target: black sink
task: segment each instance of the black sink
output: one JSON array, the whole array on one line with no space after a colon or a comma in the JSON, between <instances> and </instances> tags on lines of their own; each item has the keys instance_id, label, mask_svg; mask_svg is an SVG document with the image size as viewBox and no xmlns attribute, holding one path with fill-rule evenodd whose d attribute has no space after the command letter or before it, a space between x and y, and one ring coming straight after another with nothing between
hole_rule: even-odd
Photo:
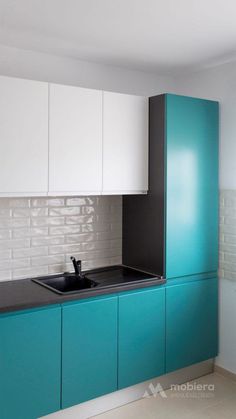
<instances>
[{"instance_id":1,"label":"black sink","mask_svg":"<svg viewBox=\"0 0 236 419\"><path fill-rule=\"evenodd\" d=\"M76 293L79 291L88 289L96 287L97 283L91 279L84 277L80 278L74 274L62 274L58 275L54 275L49 277L40 278L36 279L31 279L35 282L48 288L57 293L62 294L69 294Z\"/></svg>"},{"instance_id":2,"label":"black sink","mask_svg":"<svg viewBox=\"0 0 236 419\"><path fill-rule=\"evenodd\" d=\"M161 277L155 275L122 265L116 265L107 267L94 269L89 271L84 271L81 276L72 273L68 273L55 275L33 279L31 280L57 293L64 295L82 292L83 293L95 288L98 293L101 293L101 289L105 292L109 293L109 289L113 289L117 288L124 289L131 289L140 284L140 286L150 284L162 284L166 281Z\"/></svg>"}]
</instances>

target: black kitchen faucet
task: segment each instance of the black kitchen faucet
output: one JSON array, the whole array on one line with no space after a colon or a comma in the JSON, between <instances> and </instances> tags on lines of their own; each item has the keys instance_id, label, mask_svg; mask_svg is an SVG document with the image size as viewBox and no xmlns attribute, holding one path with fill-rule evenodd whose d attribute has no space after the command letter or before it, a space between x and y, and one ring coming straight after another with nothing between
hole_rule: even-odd
<instances>
[{"instance_id":1,"label":"black kitchen faucet","mask_svg":"<svg viewBox=\"0 0 236 419\"><path fill-rule=\"evenodd\" d=\"M79 277L80 278L82 278L82 261L80 260L76 260L76 258L72 256L71 255L71 260L73 264L75 272L75 275Z\"/></svg>"}]
</instances>

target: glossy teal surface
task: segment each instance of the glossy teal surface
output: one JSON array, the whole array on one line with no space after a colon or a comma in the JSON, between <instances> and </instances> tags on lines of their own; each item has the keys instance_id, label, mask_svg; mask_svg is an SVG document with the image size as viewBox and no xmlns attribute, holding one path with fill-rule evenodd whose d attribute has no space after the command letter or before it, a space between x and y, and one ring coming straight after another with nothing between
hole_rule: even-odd
<instances>
[{"instance_id":1,"label":"glossy teal surface","mask_svg":"<svg viewBox=\"0 0 236 419\"><path fill-rule=\"evenodd\" d=\"M1 419L35 419L60 409L60 384L61 346L61 307L54 307L45 309L31 310L0 316L0 415Z\"/></svg>"},{"instance_id":2,"label":"glossy teal surface","mask_svg":"<svg viewBox=\"0 0 236 419\"><path fill-rule=\"evenodd\" d=\"M118 356L118 388L121 389L163 374L165 367L165 288L154 289L130 293L119 296L119 339L118 343L119 347Z\"/></svg>"},{"instance_id":3,"label":"glossy teal surface","mask_svg":"<svg viewBox=\"0 0 236 419\"><path fill-rule=\"evenodd\" d=\"M216 356L218 352L218 282L216 278L201 280L180 285L170 286L166 288L166 371L167 373Z\"/></svg>"},{"instance_id":4,"label":"glossy teal surface","mask_svg":"<svg viewBox=\"0 0 236 419\"><path fill-rule=\"evenodd\" d=\"M171 278L200 273L217 271L218 267L218 103L211 101L167 94L166 99L166 221L166 277Z\"/></svg>"},{"instance_id":5,"label":"glossy teal surface","mask_svg":"<svg viewBox=\"0 0 236 419\"><path fill-rule=\"evenodd\" d=\"M77 302L73 304L62 306L62 312L63 326L62 333L62 409L102 395L115 391L117 388L117 296L113 297L101 298Z\"/></svg>"}]
</instances>

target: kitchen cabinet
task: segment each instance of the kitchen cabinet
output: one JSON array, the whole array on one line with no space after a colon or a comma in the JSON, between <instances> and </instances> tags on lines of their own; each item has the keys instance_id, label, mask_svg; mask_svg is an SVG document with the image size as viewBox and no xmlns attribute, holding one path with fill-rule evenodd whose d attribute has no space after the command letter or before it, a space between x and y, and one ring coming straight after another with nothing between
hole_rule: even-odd
<instances>
[{"instance_id":1,"label":"kitchen cabinet","mask_svg":"<svg viewBox=\"0 0 236 419\"><path fill-rule=\"evenodd\" d=\"M0 76L0 152L1 159L0 170L0 196L25 195L25 196L36 195L46 195L48 187L48 84L40 82Z\"/></svg>"},{"instance_id":2,"label":"kitchen cabinet","mask_svg":"<svg viewBox=\"0 0 236 419\"><path fill-rule=\"evenodd\" d=\"M218 124L218 102L168 94L149 98L149 191L148 196L123 196L123 264L138 268L161 275L168 279L210 272L216 272L218 268Z\"/></svg>"},{"instance_id":3,"label":"kitchen cabinet","mask_svg":"<svg viewBox=\"0 0 236 419\"><path fill-rule=\"evenodd\" d=\"M145 193L148 189L148 102L147 98L131 95L121 94L110 92L103 92L103 103L103 194L116 193L124 194L133 193Z\"/></svg>"},{"instance_id":4,"label":"kitchen cabinet","mask_svg":"<svg viewBox=\"0 0 236 419\"><path fill-rule=\"evenodd\" d=\"M177 280L170 280L166 285L124 292L117 294L89 298L41 308L0 314L0 419L30 419L42 416L145 381L208 359L216 356L218 351L218 290L217 279L209 276L202 279L181 278Z\"/></svg>"},{"instance_id":5,"label":"kitchen cabinet","mask_svg":"<svg viewBox=\"0 0 236 419\"><path fill-rule=\"evenodd\" d=\"M65 408L97 397L117 390L117 296L107 297L94 298L62 306L62 312L62 408Z\"/></svg>"},{"instance_id":6,"label":"kitchen cabinet","mask_svg":"<svg viewBox=\"0 0 236 419\"><path fill-rule=\"evenodd\" d=\"M50 84L49 105L49 194L101 194L102 186L102 92L78 87Z\"/></svg>"},{"instance_id":7,"label":"kitchen cabinet","mask_svg":"<svg viewBox=\"0 0 236 419\"><path fill-rule=\"evenodd\" d=\"M218 106L217 102L167 94L166 99L166 222L166 278L178 277L200 273L217 271L218 267Z\"/></svg>"},{"instance_id":8,"label":"kitchen cabinet","mask_svg":"<svg viewBox=\"0 0 236 419\"><path fill-rule=\"evenodd\" d=\"M156 288L155 289L143 290L132 292L119 296L119 317L118 366L118 387L119 389L133 385L164 374L165 370L165 288Z\"/></svg>"},{"instance_id":9,"label":"kitchen cabinet","mask_svg":"<svg viewBox=\"0 0 236 419\"><path fill-rule=\"evenodd\" d=\"M147 98L89 89L0 76L0 134L1 138L0 149L1 158L0 177L0 196L84 195L119 194L139 194L146 193L148 189L148 105Z\"/></svg>"},{"instance_id":10,"label":"kitchen cabinet","mask_svg":"<svg viewBox=\"0 0 236 419\"><path fill-rule=\"evenodd\" d=\"M215 357L218 352L218 282L216 278L210 278L172 286L167 286L166 291L166 372L168 373L190 365L196 363Z\"/></svg>"},{"instance_id":11,"label":"kitchen cabinet","mask_svg":"<svg viewBox=\"0 0 236 419\"><path fill-rule=\"evenodd\" d=\"M56 306L51 308L29 310L20 312L4 314L0 314L0 413L1 419L30 419L46 415L60 409L61 345L61 308Z\"/></svg>"}]
</instances>

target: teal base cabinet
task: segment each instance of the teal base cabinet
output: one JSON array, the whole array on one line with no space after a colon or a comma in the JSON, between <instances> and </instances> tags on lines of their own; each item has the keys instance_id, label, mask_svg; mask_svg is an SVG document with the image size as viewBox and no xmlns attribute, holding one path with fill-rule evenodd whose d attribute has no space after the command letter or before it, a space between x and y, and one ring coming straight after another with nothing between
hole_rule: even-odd
<instances>
[{"instance_id":1,"label":"teal base cabinet","mask_svg":"<svg viewBox=\"0 0 236 419\"><path fill-rule=\"evenodd\" d=\"M0 315L0 415L1 419L34 419L56 411L60 409L60 392L61 336L61 308L56 306L52 308L31 310Z\"/></svg>"},{"instance_id":2,"label":"teal base cabinet","mask_svg":"<svg viewBox=\"0 0 236 419\"><path fill-rule=\"evenodd\" d=\"M212 278L171 286L167 286L166 291L166 373L215 357L218 352L218 282L216 278Z\"/></svg>"},{"instance_id":3,"label":"teal base cabinet","mask_svg":"<svg viewBox=\"0 0 236 419\"><path fill-rule=\"evenodd\" d=\"M144 381L160 375L164 374L165 370L165 288L158 288L142 291L132 292L119 296L119 340L118 345L119 349L118 356L118 388L121 389Z\"/></svg>"},{"instance_id":4,"label":"teal base cabinet","mask_svg":"<svg viewBox=\"0 0 236 419\"><path fill-rule=\"evenodd\" d=\"M69 304L63 306L62 312L62 408L66 408L97 397L117 390L117 296L104 298L100 297Z\"/></svg>"}]
</instances>

